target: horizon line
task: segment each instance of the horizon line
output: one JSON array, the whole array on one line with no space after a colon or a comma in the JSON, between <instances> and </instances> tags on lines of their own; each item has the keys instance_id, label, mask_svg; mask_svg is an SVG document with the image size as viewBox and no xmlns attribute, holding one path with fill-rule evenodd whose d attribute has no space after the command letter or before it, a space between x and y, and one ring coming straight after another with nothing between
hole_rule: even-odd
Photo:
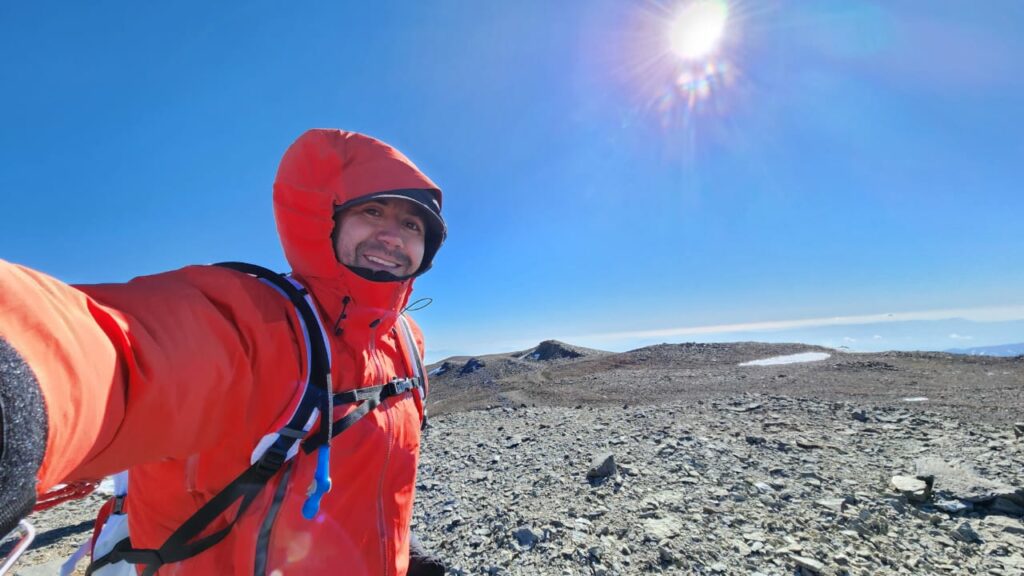
<instances>
[{"instance_id":1,"label":"horizon line","mask_svg":"<svg viewBox=\"0 0 1024 576\"><path fill-rule=\"evenodd\" d=\"M1000 322L1024 320L1024 304L994 307L962 308L880 313L860 315L823 317L803 319L768 321L627 331L602 332L578 335L566 338L569 343L575 340L617 340L725 333L773 331L797 328L805 328L888 323L909 321L962 319L977 322Z\"/></svg>"}]
</instances>

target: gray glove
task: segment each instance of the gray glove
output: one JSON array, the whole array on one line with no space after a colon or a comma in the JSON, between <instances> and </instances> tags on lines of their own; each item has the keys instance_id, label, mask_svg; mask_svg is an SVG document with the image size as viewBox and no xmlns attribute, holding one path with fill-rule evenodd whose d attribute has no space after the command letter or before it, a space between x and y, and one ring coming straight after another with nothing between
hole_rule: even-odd
<instances>
[{"instance_id":1,"label":"gray glove","mask_svg":"<svg viewBox=\"0 0 1024 576\"><path fill-rule=\"evenodd\" d=\"M36 476L43 459L48 432L47 418L41 391L33 373L21 356L0 336L0 539L16 528L19 521L30 513L36 501Z\"/></svg>"},{"instance_id":2,"label":"gray glove","mask_svg":"<svg viewBox=\"0 0 1024 576\"><path fill-rule=\"evenodd\" d=\"M443 576L445 572L446 566L442 561L425 551L421 544L414 534L410 534L410 561L407 576Z\"/></svg>"}]
</instances>

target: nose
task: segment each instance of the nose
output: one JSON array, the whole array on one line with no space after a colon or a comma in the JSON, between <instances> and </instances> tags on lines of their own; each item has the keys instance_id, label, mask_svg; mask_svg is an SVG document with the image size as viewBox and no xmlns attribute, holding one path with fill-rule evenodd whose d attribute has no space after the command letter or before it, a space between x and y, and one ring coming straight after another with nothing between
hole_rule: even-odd
<instances>
[{"instance_id":1,"label":"nose","mask_svg":"<svg viewBox=\"0 0 1024 576\"><path fill-rule=\"evenodd\" d=\"M402 247L402 239L399 220L396 218L385 218L378 229L377 234L377 239L391 249L396 249Z\"/></svg>"}]
</instances>

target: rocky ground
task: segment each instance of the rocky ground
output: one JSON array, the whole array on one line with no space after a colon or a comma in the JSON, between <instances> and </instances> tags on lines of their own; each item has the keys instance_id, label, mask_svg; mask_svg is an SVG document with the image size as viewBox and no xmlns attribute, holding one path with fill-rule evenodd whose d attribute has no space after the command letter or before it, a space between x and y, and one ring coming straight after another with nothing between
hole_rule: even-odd
<instances>
[{"instance_id":1,"label":"rocky ground","mask_svg":"<svg viewBox=\"0 0 1024 576\"><path fill-rule=\"evenodd\" d=\"M616 355L549 341L531 350L473 358L452 358L432 366L431 424L425 436L415 519L417 535L458 574L943 574L1024 574L1024 437L1024 363L1024 358L991 358L932 353L849 354L809 346L748 343L661 345ZM15 573L53 574L55 563L86 537L98 496L35 515L41 536ZM810 363L763 366L740 365L760 358L803 352L828 353L829 358Z\"/></svg>"},{"instance_id":2,"label":"rocky ground","mask_svg":"<svg viewBox=\"0 0 1024 576\"><path fill-rule=\"evenodd\" d=\"M657 406L500 408L439 417L428 434L418 489L417 532L459 574L797 574L1024 574L1024 489L1024 443L1007 427L961 421L915 407L861 405L813 399L747 394L715 401L683 400ZM926 495L927 482L915 480L918 474L931 479L931 493Z\"/></svg>"}]
</instances>

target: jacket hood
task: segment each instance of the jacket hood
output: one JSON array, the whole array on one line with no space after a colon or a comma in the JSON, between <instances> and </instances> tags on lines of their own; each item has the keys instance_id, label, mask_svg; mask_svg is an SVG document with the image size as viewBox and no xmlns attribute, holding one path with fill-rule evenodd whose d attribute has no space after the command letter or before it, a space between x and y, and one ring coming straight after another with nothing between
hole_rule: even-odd
<instances>
[{"instance_id":1,"label":"jacket hood","mask_svg":"<svg viewBox=\"0 0 1024 576\"><path fill-rule=\"evenodd\" d=\"M274 184L275 219L285 255L295 274L308 280L316 292L326 291L352 296L357 302L377 308L392 309L405 304L412 285L412 277L389 282L375 282L362 278L336 259L332 238L335 207L391 191L421 191L433 197L439 211L441 203L441 190L407 158L393 147L369 136L335 129L312 129L301 135L284 153ZM424 253L424 262L418 273L427 269L440 241ZM326 307L330 295L318 293L318 297Z\"/></svg>"}]
</instances>

